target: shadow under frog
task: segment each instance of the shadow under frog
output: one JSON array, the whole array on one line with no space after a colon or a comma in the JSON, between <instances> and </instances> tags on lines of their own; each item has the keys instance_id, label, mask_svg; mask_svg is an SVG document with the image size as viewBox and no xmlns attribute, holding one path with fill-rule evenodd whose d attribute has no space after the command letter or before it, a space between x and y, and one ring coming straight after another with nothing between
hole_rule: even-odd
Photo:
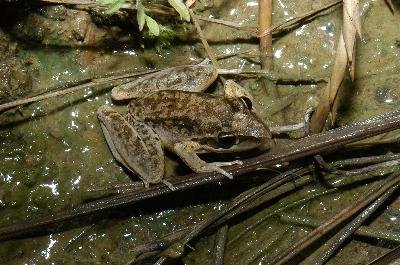
<instances>
[{"instance_id":1,"label":"shadow under frog","mask_svg":"<svg viewBox=\"0 0 400 265\"><path fill-rule=\"evenodd\" d=\"M98 116L107 142L111 151L116 159L127 168L137 174L147 187L151 184L163 182L172 189L172 185L163 179L164 173L164 148L176 154L195 172L218 172L232 179L232 176L221 167L238 164L242 161L218 162L207 163L196 154L203 153L229 153L240 152L256 148L268 149L271 136L270 131L252 109L250 95L233 81L227 81L224 88L224 95L215 95L202 93L216 78L216 74L212 66L205 64L169 68L149 75L142 79L116 87L112 90L112 97L116 100L132 99L128 106L128 111L122 114L107 106L102 106L98 111Z\"/></svg>"}]
</instances>

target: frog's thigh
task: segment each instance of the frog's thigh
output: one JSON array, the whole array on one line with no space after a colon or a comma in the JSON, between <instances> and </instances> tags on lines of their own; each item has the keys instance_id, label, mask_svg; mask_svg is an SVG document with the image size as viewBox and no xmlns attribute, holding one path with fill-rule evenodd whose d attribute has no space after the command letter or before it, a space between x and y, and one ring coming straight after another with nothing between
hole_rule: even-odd
<instances>
[{"instance_id":1,"label":"frog's thigh","mask_svg":"<svg viewBox=\"0 0 400 265\"><path fill-rule=\"evenodd\" d=\"M137 173L147 187L149 183L160 183L164 174L164 155L160 139L154 131L145 124L135 121L128 122L125 117L109 107L105 106L98 110L98 116L106 139L111 151L116 159L130 170Z\"/></svg>"},{"instance_id":2,"label":"frog's thigh","mask_svg":"<svg viewBox=\"0 0 400 265\"><path fill-rule=\"evenodd\" d=\"M228 166L237 164L241 164L241 161L236 161L238 160L227 162L216 162L208 163L199 158L199 157L195 151L205 149L201 145L195 142L191 141L183 141L185 142L176 143L174 146L174 150L177 155L194 171L198 173L205 172L218 172L222 174L231 179L233 178L231 174L221 168L221 166Z\"/></svg>"}]
</instances>

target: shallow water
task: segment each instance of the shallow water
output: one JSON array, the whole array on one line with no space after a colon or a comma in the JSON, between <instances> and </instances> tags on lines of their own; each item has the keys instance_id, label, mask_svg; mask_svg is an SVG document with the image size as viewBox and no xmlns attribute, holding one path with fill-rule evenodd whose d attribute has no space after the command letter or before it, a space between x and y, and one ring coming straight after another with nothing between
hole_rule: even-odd
<instances>
[{"instance_id":1,"label":"shallow water","mask_svg":"<svg viewBox=\"0 0 400 265\"><path fill-rule=\"evenodd\" d=\"M128 174L113 158L105 142L96 115L97 108L104 104L112 104L109 93L110 88L89 88L77 93L33 104L1 115L0 146L0 201L1 213L0 226L32 220L36 217L61 210L99 195L95 190L105 191L114 184L138 179ZM206 190L202 196L194 194L184 203L172 199L160 203L154 202L120 210L124 213L103 219L93 224L84 224L60 233L6 242L0 244L0 259L3 264L44 264L77 263L124 264L132 258L131 249L140 244L202 220L209 214L218 210L237 190L216 198ZM358 41L356 80L355 87L346 82L350 96L338 123L346 123L398 108L399 93L398 82L400 44L399 13L392 15L383 1L361 1L360 6L364 12L362 40ZM45 46L39 43L32 47L20 40L20 55L30 60L33 79L33 94L44 92L50 88L68 81L102 75L111 71L134 69L138 71L193 62L202 50L201 45L180 43L158 53L151 47L128 43L124 46L90 49L85 48ZM285 112L286 123L300 122L306 108L318 104L318 92L328 80L336 46L336 40L341 27L341 7L334 12L319 18L275 40L274 45L274 61L276 71L287 79L306 81L293 84L277 84L282 96L293 95ZM271 218L244 235L241 239L231 243L227 249L227 264L258 264L275 255L304 235L309 229L304 227L287 225L276 218ZM202 24L206 35L217 55L257 48L257 41L247 33L212 24ZM210 8L204 7L203 16L212 16L246 25L256 26L258 9L256 0L236 0L232 1L199 1L210 4ZM359 186L315 199L290 212L325 219L349 203L368 186ZM350 257L360 264L370 261L385 252L388 245L384 241L373 244L360 240L353 240L328 264L341 264ZM241 84L252 92L256 100L256 106L266 123L272 126L282 123L273 107L276 100L266 95L256 79L240 80ZM294 17L317 7L316 1L290 1L274 0L274 24ZM183 261L188 264L205 264L206 260L213 257L214 235L199 241ZM396 199L385 213L371 224L377 228L398 231L400 204ZM232 237L261 218L268 209L261 210L231 226L227 237ZM257 69L258 65L252 60L235 57L219 61L223 68ZM283 204L323 190L319 185L304 187L278 203ZM172 175L181 162L172 156L166 174Z\"/></svg>"}]
</instances>

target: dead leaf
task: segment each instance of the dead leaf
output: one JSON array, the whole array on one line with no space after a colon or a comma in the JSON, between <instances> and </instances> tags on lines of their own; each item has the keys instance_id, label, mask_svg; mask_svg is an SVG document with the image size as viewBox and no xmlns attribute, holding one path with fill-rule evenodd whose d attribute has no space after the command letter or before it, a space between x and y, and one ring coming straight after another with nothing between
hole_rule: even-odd
<instances>
[{"instance_id":1,"label":"dead leaf","mask_svg":"<svg viewBox=\"0 0 400 265\"><path fill-rule=\"evenodd\" d=\"M333 123L336 117L336 113L332 112L332 107L337 100L337 95L343 81L346 69L347 61L347 54L343 35L343 31L340 35L336 52L334 64L332 68L331 75L327 85L325 87L320 97L320 101L316 109L311 121L311 131L315 133L322 131L329 115L332 119Z\"/></svg>"},{"instance_id":2,"label":"dead leaf","mask_svg":"<svg viewBox=\"0 0 400 265\"><path fill-rule=\"evenodd\" d=\"M343 0L343 36L346 49L349 67L350 76L354 81L355 69L355 64L354 64L356 49L356 36L357 32L361 39L361 28L359 8L359 0Z\"/></svg>"}]
</instances>

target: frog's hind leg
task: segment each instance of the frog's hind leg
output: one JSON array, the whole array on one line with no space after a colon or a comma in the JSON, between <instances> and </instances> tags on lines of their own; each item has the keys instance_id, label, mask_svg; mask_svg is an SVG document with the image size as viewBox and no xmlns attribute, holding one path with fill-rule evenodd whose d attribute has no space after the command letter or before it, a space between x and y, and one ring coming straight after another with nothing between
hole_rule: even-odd
<instances>
[{"instance_id":1,"label":"frog's hind leg","mask_svg":"<svg viewBox=\"0 0 400 265\"><path fill-rule=\"evenodd\" d=\"M98 117L107 142L110 149L116 160L118 161L131 171L137 174L142 180L147 188L150 183L157 183L161 182L164 174L164 155L160 139L152 129L146 125L137 121L129 120L118 112L107 106L102 106L98 112Z\"/></svg>"},{"instance_id":2,"label":"frog's hind leg","mask_svg":"<svg viewBox=\"0 0 400 265\"><path fill-rule=\"evenodd\" d=\"M216 162L208 163L199 158L196 151L203 149L201 145L195 142L191 141L187 141L183 142L177 143L174 146L174 150L177 155L194 171L198 173L207 172L217 172L231 179L233 179L232 175L220 167L225 166L229 166L233 165L242 164L242 161L237 160L233 161L223 162Z\"/></svg>"}]
</instances>

